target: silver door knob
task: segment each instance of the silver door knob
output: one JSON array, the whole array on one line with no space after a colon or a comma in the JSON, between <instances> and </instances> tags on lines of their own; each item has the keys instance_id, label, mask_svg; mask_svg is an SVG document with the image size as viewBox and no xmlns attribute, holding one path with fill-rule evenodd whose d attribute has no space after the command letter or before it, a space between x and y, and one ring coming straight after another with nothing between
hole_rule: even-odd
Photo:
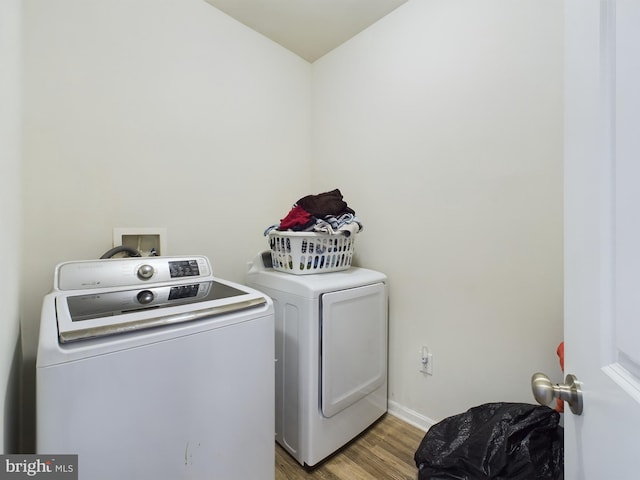
<instances>
[{"instance_id":1,"label":"silver door knob","mask_svg":"<svg viewBox=\"0 0 640 480\"><path fill-rule=\"evenodd\" d=\"M534 397L539 404L544 405L549 405L555 397L567 402L572 412L577 415L581 415L583 410L583 401L582 397L581 384L574 375L568 374L565 379L565 384L552 384L548 376L542 373L536 373L532 376L531 385Z\"/></svg>"}]
</instances>

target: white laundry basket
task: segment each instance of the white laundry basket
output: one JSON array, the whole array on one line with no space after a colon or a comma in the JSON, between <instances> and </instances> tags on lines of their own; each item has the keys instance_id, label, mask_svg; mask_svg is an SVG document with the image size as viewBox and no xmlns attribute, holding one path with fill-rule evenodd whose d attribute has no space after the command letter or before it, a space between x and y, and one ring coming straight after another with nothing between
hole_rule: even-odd
<instances>
[{"instance_id":1,"label":"white laundry basket","mask_svg":"<svg viewBox=\"0 0 640 480\"><path fill-rule=\"evenodd\" d=\"M355 235L334 235L312 232L274 231L269 232L269 242L273 267L275 270L298 275L325 273L345 270L351 267L354 251Z\"/></svg>"}]
</instances>

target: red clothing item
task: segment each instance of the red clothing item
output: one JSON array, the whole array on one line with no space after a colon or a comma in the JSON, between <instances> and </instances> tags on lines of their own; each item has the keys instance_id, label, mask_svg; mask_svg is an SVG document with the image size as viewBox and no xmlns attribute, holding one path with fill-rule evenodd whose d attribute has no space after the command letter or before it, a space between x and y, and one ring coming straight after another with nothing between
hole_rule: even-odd
<instances>
[{"instance_id":1,"label":"red clothing item","mask_svg":"<svg viewBox=\"0 0 640 480\"><path fill-rule=\"evenodd\" d=\"M558 347L557 349L557 353L562 371L564 372L564 342L561 342ZM557 398L556 411L563 413L564 411L564 403L562 400L558 399Z\"/></svg>"},{"instance_id":2,"label":"red clothing item","mask_svg":"<svg viewBox=\"0 0 640 480\"><path fill-rule=\"evenodd\" d=\"M310 222L311 218L310 213L305 210L301 207L296 204L290 211L285 218L280 221L279 230L287 230L297 226L303 226Z\"/></svg>"},{"instance_id":3,"label":"red clothing item","mask_svg":"<svg viewBox=\"0 0 640 480\"><path fill-rule=\"evenodd\" d=\"M562 371L564 372L564 342L561 342L558 347L557 349L557 353Z\"/></svg>"}]
</instances>

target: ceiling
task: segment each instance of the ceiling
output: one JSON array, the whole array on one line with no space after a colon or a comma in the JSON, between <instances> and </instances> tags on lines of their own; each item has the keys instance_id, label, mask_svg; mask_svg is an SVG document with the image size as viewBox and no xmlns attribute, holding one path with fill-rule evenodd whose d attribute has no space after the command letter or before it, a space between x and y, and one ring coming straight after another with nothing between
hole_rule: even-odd
<instances>
[{"instance_id":1,"label":"ceiling","mask_svg":"<svg viewBox=\"0 0 640 480\"><path fill-rule=\"evenodd\" d=\"M314 61L374 23L408 0L204 0L210 4L249 27L266 36L310 62Z\"/></svg>"}]
</instances>

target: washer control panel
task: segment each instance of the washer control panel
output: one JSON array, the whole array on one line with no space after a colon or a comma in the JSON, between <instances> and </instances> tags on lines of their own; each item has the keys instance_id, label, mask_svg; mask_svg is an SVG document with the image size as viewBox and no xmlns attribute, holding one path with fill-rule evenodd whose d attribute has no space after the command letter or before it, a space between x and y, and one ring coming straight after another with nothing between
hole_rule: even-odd
<instances>
[{"instance_id":1,"label":"washer control panel","mask_svg":"<svg viewBox=\"0 0 640 480\"><path fill-rule=\"evenodd\" d=\"M200 274L198 262L195 260L180 260L176 261L170 261L169 266L171 278L175 278L190 277L199 276Z\"/></svg>"},{"instance_id":2,"label":"washer control panel","mask_svg":"<svg viewBox=\"0 0 640 480\"><path fill-rule=\"evenodd\" d=\"M137 275L139 279L143 280L147 280L153 277L155 270L152 265L145 264L140 266L139 266L137 270Z\"/></svg>"},{"instance_id":3,"label":"washer control panel","mask_svg":"<svg viewBox=\"0 0 640 480\"><path fill-rule=\"evenodd\" d=\"M55 269L54 290L72 290L95 289L133 286L170 282L177 282L191 280L200 280L212 277L212 270L208 259L203 256L193 256L191 257L138 257L67 262L59 264Z\"/></svg>"}]
</instances>

